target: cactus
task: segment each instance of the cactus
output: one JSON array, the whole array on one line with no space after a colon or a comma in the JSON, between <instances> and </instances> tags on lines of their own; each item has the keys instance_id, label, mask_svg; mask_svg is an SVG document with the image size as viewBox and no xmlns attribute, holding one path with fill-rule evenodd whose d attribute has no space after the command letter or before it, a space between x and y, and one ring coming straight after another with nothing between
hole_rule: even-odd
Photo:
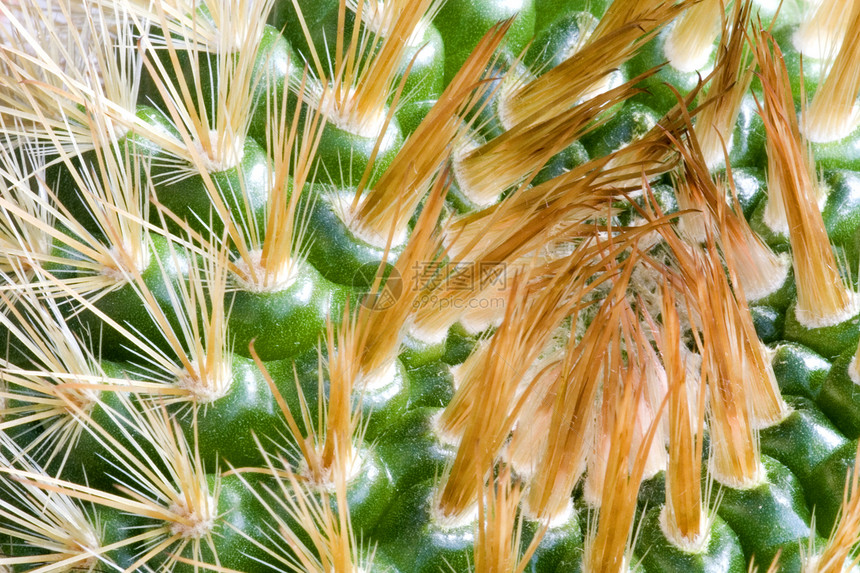
<instances>
[{"instance_id":1,"label":"cactus","mask_svg":"<svg viewBox=\"0 0 860 573\"><path fill-rule=\"evenodd\" d=\"M828 0L804 7L743 1L375 0L8 0L0 12L0 572L98 571L495 572L847 571L856 569L860 524L860 299L852 272L860 260L860 128L860 1Z\"/></svg>"}]
</instances>

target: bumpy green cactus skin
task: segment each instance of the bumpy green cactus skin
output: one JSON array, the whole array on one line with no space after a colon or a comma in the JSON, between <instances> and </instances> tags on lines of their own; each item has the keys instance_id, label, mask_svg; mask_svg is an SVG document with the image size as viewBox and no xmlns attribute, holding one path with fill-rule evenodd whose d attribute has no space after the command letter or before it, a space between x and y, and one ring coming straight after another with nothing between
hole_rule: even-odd
<instances>
[{"instance_id":1,"label":"bumpy green cactus skin","mask_svg":"<svg viewBox=\"0 0 860 573\"><path fill-rule=\"evenodd\" d=\"M558 51L569 47L587 10L599 19L608 3L553 0L447 0L427 31L399 106L378 149L375 137L361 137L329 124L321 136L313 177L300 192L299 211L308 213L307 254L288 289L277 292L254 292L235 287L224 293L229 390L192 416L182 402L166 407L188 445L197 452L208 483L219 495L212 536L195 555L191 547L170 545L138 564L149 548L145 538L126 546L122 541L158 526L157 518L109 507L89 498L75 502L98 528L100 547L113 546L93 562L73 567L106 572L133 566L142 570L265 572L286 567L274 555L291 555L277 528L291 526L302 541L313 536L283 507L275 509L285 520L276 526L263 501L284 482L267 475L230 470L267 467L257 442L276 452L297 451L297 444L284 429L283 404L294 416L303 435L323 424L320 405L331 386L319 352L329 322L337 323L372 285L374 277L358 272L386 261L391 268L404 247L384 248L356 237L338 217L332 196L354 191L371 164L370 185L376 182L487 30L500 20L515 17L497 64L501 71L515 64L547 68L562 63ZM750 490L713 486L710 510L714 517L706 545L690 552L673 547L661 529L662 474L652 477L640 490L633 563L645 572L743 572L753 563L764 569L779 553L780 571L801 571L803 551L822 546L837 519L847 470L852 467L860 430L860 388L846 373L860 337L860 316L831 327L808 330L795 319L796 290L793 273L781 290L751 305L758 335L771 348L775 376L793 412L778 425L759 432L767 479ZM433 510L440 481L457 449L439 441L434 422L455 393L453 372L493 330L476 335L455 324L442 342L403 341L389 386L358 398L367 423L360 444L361 468L349 481L346 496L360 561L374 553L372 571L404 572L469 571L474 563L474 524L448 527L438 523ZM272 149L267 138L266 89L284 95L299 79L309 45L290 0L277 0L265 28L257 68L268 70L269 83L260 83L240 166L210 176L232 218L264 229ZM45 447L29 453L32 463L64 481L127 497L131 488L115 489L131 455L159 466L152 446L118 420L131 408L143 411L155 400L144 389L128 393L103 392L96 406L79 423L106 428L127 451L118 454L97 432L85 429L62 464ZM142 287L129 285L109 293L67 321L70 328L90 349L105 375L143 383L152 377L138 349L105 322L105 315L167 355L174 352L140 295ZM639 139L678 101L664 81L686 94L700 78L666 67L642 84L643 90L616 110L607 121L548 163L534 180L536 184ZM854 269L860 256L860 134L839 143L814 146L829 192L823 211L829 237ZM25 404L39 403L39 393L5 380L41 363L14 328L21 323L14 297L3 297L0 305L5 317L0 328L0 430L5 436L0 461L11 469L14 452L48 430L48 422L14 422ZM751 96L744 102L728 152L744 215L776 251L788 251L788 239L765 228L763 219L766 161L763 125ZM40 571L44 533L27 532L11 516L38 506L19 500L22 477L4 471L0 477L0 571ZM189 227L198 234L223 239L225 222L211 218L212 197L201 175L165 184L162 166L143 175L152 178L158 203L173 212L170 233ZM543 573L580 571L589 510L580 487L572 492L575 514L565 523L550 526L524 570ZM173 307L198 250L168 250L169 239L154 233L141 281L163 308ZM46 170L44 175L57 190L56 198L83 227L98 232L67 171L92 161L86 156ZM330 50L338 19L336 0L298 0L312 41L319 51ZM646 44L619 72L627 80L663 62L664 32ZM789 14L775 27L799 101L799 55L790 40L799 23ZM137 114L148 123L174 135L157 92L146 81ZM124 144L143 157L164 157L159 145L133 134ZM654 193L667 211L677 211L669 176L653 182ZM445 209L451 213L475 209L457 190L456 181ZM45 265L55 275L68 278L78 271L59 262ZM625 204L615 220L627 225L637 214ZM524 521L523 549L540 525ZM263 362L278 395L277 399L251 354ZM152 208L149 223L159 227L165 215ZM502 131L497 121L485 126L485 135ZM166 321L178 330L183 319L173 314ZM813 93L818 84L807 78L806 90ZM760 84L753 82L753 95L761 98Z\"/></svg>"}]
</instances>

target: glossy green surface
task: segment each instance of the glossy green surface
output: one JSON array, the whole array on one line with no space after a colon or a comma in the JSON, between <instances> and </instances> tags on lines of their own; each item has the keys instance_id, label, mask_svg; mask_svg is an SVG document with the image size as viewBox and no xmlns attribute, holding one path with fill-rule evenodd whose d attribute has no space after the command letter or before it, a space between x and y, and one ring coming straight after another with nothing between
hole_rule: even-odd
<instances>
[{"instance_id":1,"label":"glossy green surface","mask_svg":"<svg viewBox=\"0 0 860 573\"><path fill-rule=\"evenodd\" d=\"M434 21L445 44L445 82L449 82L464 63L469 54L487 30L499 21L517 16L507 36L507 52L513 56L519 54L531 40L535 30L535 13L534 0L489 0L478 2L471 0L448 0Z\"/></svg>"},{"instance_id":2,"label":"glossy green surface","mask_svg":"<svg viewBox=\"0 0 860 573\"><path fill-rule=\"evenodd\" d=\"M793 410L789 416L778 424L760 431L761 452L785 464L807 489L815 485L809 481L809 475L819 463L826 459L847 440L810 399L795 396L788 398L787 403Z\"/></svg>"},{"instance_id":3,"label":"glossy green surface","mask_svg":"<svg viewBox=\"0 0 860 573\"><path fill-rule=\"evenodd\" d=\"M855 355L855 350L849 350L835 360L831 369L823 384L817 401L823 412L827 414L845 435L852 439L860 437L860 387L849 377L848 368Z\"/></svg>"},{"instance_id":4,"label":"glossy green surface","mask_svg":"<svg viewBox=\"0 0 860 573\"><path fill-rule=\"evenodd\" d=\"M195 413L182 403L175 409L187 440L193 444L196 437L202 460L207 471L225 470L231 467L261 466L266 463L259 451L255 438L265 443L284 434L283 417L265 380L253 360L236 355L226 357L232 366L229 376L229 385L224 396L204 403Z\"/></svg>"},{"instance_id":5,"label":"glossy green surface","mask_svg":"<svg viewBox=\"0 0 860 573\"><path fill-rule=\"evenodd\" d=\"M265 26L255 64L252 109L249 121L248 135L254 138L261 146L268 148L270 139L275 135L268 119L273 116L282 117L283 97L288 97L286 112L288 118L292 119L298 95L287 92L290 76L301 80L304 64L292 49L287 39L271 26Z\"/></svg>"},{"instance_id":6,"label":"glossy green surface","mask_svg":"<svg viewBox=\"0 0 860 573\"><path fill-rule=\"evenodd\" d=\"M806 345L826 358L832 359L848 349L856 348L860 334L860 316L855 316L845 321L832 326L816 328L808 328L798 322L795 313L795 304L791 304L785 316L785 327L784 331L785 339L791 341Z\"/></svg>"},{"instance_id":7,"label":"glossy green surface","mask_svg":"<svg viewBox=\"0 0 860 573\"><path fill-rule=\"evenodd\" d=\"M803 490L799 482L786 466L767 456L763 456L763 463L766 473L766 481L758 486L744 490L721 488L722 498L717 513L737 535L747 561L755 554L760 559L774 555L777 550L808 540L810 533L810 514L807 508Z\"/></svg>"},{"instance_id":8,"label":"glossy green surface","mask_svg":"<svg viewBox=\"0 0 860 573\"><path fill-rule=\"evenodd\" d=\"M153 173L156 195L161 204L171 211L181 220L186 221L191 228L205 236L211 233L219 237L224 231L225 224L217 209L213 207L213 193L217 193L226 209L225 216L229 216L239 229L265 228L265 209L270 190L268 176L270 159L263 148L252 137L244 141L241 158L238 165L209 173L211 187L203 176L194 171L182 176L180 181L173 181L177 176L176 170L162 166ZM161 222L157 211L150 215L154 222ZM179 231L175 224L169 226Z\"/></svg>"},{"instance_id":9,"label":"glossy green surface","mask_svg":"<svg viewBox=\"0 0 860 573\"><path fill-rule=\"evenodd\" d=\"M581 139L590 157L602 157L620 148L646 133L657 124L660 117L655 110L644 104L633 101L627 101L618 112L611 115L606 123L588 134Z\"/></svg>"},{"instance_id":10,"label":"glossy green surface","mask_svg":"<svg viewBox=\"0 0 860 573\"><path fill-rule=\"evenodd\" d=\"M395 117L388 123L374 161L370 162L377 144L377 134L361 135L353 133L332 123L327 123L320 140L316 157L316 182L338 188L358 185L362 180L369 165L371 170L368 181L372 184L384 171L395 157L403 143L403 135Z\"/></svg>"},{"instance_id":11,"label":"glossy green surface","mask_svg":"<svg viewBox=\"0 0 860 573\"><path fill-rule=\"evenodd\" d=\"M567 571L575 572L580 569L584 534L582 524L582 513L577 512L561 524L555 524L547 529L527 571L538 573L545 573ZM526 546L531 541L534 535L540 528L541 524L535 521L524 520L522 542Z\"/></svg>"},{"instance_id":12,"label":"glossy green surface","mask_svg":"<svg viewBox=\"0 0 860 573\"><path fill-rule=\"evenodd\" d=\"M827 536L831 533L840 509L846 477L854 466L855 457L857 450L857 440L855 439L842 446L812 472L810 480L815 486L807 491L809 506L814 510L817 532L823 536Z\"/></svg>"},{"instance_id":13,"label":"glossy green surface","mask_svg":"<svg viewBox=\"0 0 860 573\"><path fill-rule=\"evenodd\" d=\"M158 322L154 320L145 303L138 294L137 286L128 282L103 296L94 304L98 312L85 308L69 320L70 327L82 337L95 336L100 340L101 353L117 361L137 358L137 351L131 341L102 319L102 315L107 317L115 324L142 340L159 348L169 356L174 354ZM181 250L171 249L165 240L156 235L151 235L150 257L147 266L140 271L140 277L159 305L161 311L174 329L178 328L178 316L170 297L178 292L180 282L186 280L187 258Z\"/></svg>"},{"instance_id":14,"label":"glossy green surface","mask_svg":"<svg viewBox=\"0 0 860 573\"><path fill-rule=\"evenodd\" d=\"M218 516L215 521L211 544L206 540L200 540L195 556L195 543L186 543L181 555L186 559L203 559L211 563L217 555L222 567L242 571L248 571L258 568L260 559L268 558L267 552L256 545L243 534L257 530L264 522L266 513L253 492L254 487L261 489L255 476L243 477L232 475L218 478L216 511ZM188 573L200 570L192 564L179 562L172 570L178 573ZM211 493L216 491L214 476L209 476Z\"/></svg>"},{"instance_id":15,"label":"glossy green surface","mask_svg":"<svg viewBox=\"0 0 860 573\"><path fill-rule=\"evenodd\" d=\"M736 535L719 516L715 516L710 532L703 547L696 551L682 551L666 539L660 524L661 507L656 507L649 510L641 523L641 534L637 541L638 552L641 556L641 566L646 573L718 573L739 573L747 571L742 549Z\"/></svg>"},{"instance_id":16,"label":"glossy green surface","mask_svg":"<svg viewBox=\"0 0 860 573\"><path fill-rule=\"evenodd\" d=\"M310 203L308 216L309 220L308 233L306 237L307 259L326 279L335 283L367 290L372 286L382 261L386 260L389 266L394 264L401 249L397 247L385 250L388 237L375 236L374 241L382 246L374 246L357 237L343 221L336 210L336 205L340 203L348 205L354 195L354 190L337 191L321 188L319 192L309 193L306 201ZM300 207L300 211L304 211L304 207Z\"/></svg>"},{"instance_id":17,"label":"glossy green surface","mask_svg":"<svg viewBox=\"0 0 860 573\"><path fill-rule=\"evenodd\" d=\"M428 482L416 484L409 489L397 488L400 492L377 527L377 535L383 540L379 550L385 554L403 571L419 573L429 573L438 571L440 562L446 564L454 571L467 571L473 559L474 531L472 524L447 527L432 522L433 491Z\"/></svg>"},{"instance_id":18,"label":"glossy green surface","mask_svg":"<svg viewBox=\"0 0 860 573\"><path fill-rule=\"evenodd\" d=\"M228 321L235 352L243 356L250 356L249 345L254 340L256 352L262 360L279 360L296 356L315 346L319 336L324 331L327 317L340 315L347 295L345 290L327 281L309 263L300 267L295 278L285 289L272 292L253 292L246 290L236 290L229 294L225 305L231 309Z\"/></svg>"},{"instance_id":19,"label":"glossy green surface","mask_svg":"<svg viewBox=\"0 0 860 573\"><path fill-rule=\"evenodd\" d=\"M842 263L848 271L854 274L854 269L858 269L858 262L860 255L858 230L860 230L860 177L854 171L830 171L822 178L829 191L822 213L829 238L833 244L842 248L846 258Z\"/></svg>"},{"instance_id":20,"label":"glossy green surface","mask_svg":"<svg viewBox=\"0 0 860 573\"><path fill-rule=\"evenodd\" d=\"M822 385L830 370L831 364L821 356L805 346L793 343L785 343L777 345L772 361L773 369L781 391L785 394L802 396L814 400L818 398Z\"/></svg>"}]
</instances>

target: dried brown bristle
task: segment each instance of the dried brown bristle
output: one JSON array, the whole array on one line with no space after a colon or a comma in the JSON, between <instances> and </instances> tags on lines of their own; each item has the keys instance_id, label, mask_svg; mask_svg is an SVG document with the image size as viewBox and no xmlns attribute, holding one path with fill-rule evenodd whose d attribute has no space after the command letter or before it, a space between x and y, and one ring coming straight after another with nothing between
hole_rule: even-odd
<instances>
[{"instance_id":1,"label":"dried brown bristle","mask_svg":"<svg viewBox=\"0 0 860 573\"><path fill-rule=\"evenodd\" d=\"M539 457L544 448L552 427L553 405L562 379L561 374L562 360L553 360L536 374L527 399L522 409L505 452L505 459L517 473L527 479L531 478L539 468Z\"/></svg>"},{"instance_id":2,"label":"dried brown bristle","mask_svg":"<svg viewBox=\"0 0 860 573\"><path fill-rule=\"evenodd\" d=\"M849 19L844 16L850 14L855 4L854 0L822 0L801 23L793 38L794 43L805 56L829 59L837 53L848 29Z\"/></svg>"},{"instance_id":3,"label":"dried brown bristle","mask_svg":"<svg viewBox=\"0 0 860 573\"><path fill-rule=\"evenodd\" d=\"M738 117L743 99L748 90L754 76L750 54L746 46L746 35L753 3L747 0L736 2L732 11L733 19L723 31L718 48L716 65L706 94L697 117L695 130L707 166L712 169L725 161L725 150L730 146L732 134Z\"/></svg>"},{"instance_id":4,"label":"dried brown bristle","mask_svg":"<svg viewBox=\"0 0 860 573\"><path fill-rule=\"evenodd\" d=\"M629 357L625 365L622 359L621 341L617 336L610 346L607 360L604 364L603 396L604 406L601 410L602 426L606 429L603 437L610 446L605 452L604 487L600 493L598 524L587 535L583 560L584 569L593 572L613 572L623 570L630 566L631 542L639 488L659 423L651 423L649 430L640 441L635 438L636 418L645 388L641 383L642 364ZM627 343L634 327L630 323L634 318L628 306L620 325Z\"/></svg>"},{"instance_id":5,"label":"dried brown bristle","mask_svg":"<svg viewBox=\"0 0 860 573\"><path fill-rule=\"evenodd\" d=\"M754 50L760 69L760 76L764 90L764 101L760 106L769 144L769 178L770 193L777 190L784 205L790 238L797 289L796 315L799 322L807 328L830 326L848 319L858 312L857 294L847 288L840 275L815 195L815 178L809 151L800 135L788 75L780 49L765 31L755 37ZM860 3L856 15L860 18Z\"/></svg>"},{"instance_id":6,"label":"dried brown bristle","mask_svg":"<svg viewBox=\"0 0 860 573\"><path fill-rule=\"evenodd\" d=\"M736 195L731 166L727 166L725 178L732 191L733 206L727 205L725 188L711 177L701 146L694 131L687 139L678 142L678 150L684 161L684 173L679 177L681 184L677 185L679 206L706 211L701 214L689 214L682 216L681 222L692 216L699 217L701 222L696 239L704 243L709 233L719 232L718 238L735 275L735 287L742 289L745 300L756 301L781 289L787 278L789 265L786 259L775 254L770 248L753 230L744 216Z\"/></svg>"},{"instance_id":7,"label":"dried brown bristle","mask_svg":"<svg viewBox=\"0 0 860 573\"><path fill-rule=\"evenodd\" d=\"M350 209L355 215L355 224L360 235L372 234L378 237L387 237L391 229L394 229L395 244L406 233L409 220L433 178L440 171L452 148L468 127L462 118L477 106L490 85L475 78L487 79L487 70L492 69L491 60L512 22L507 20L488 31L412 135L407 140L390 165L375 184L362 196L363 187L359 186Z\"/></svg>"},{"instance_id":8,"label":"dried brown bristle","mask_svg":"<svg viewBox=\"0 0 860 573\"><path fill-rule=\"evenodd\" d=\"M705 388L691 387L686 375L686 368L680 352L681 332L674 291L668 280L662 292L662 330L660 338L660 349L669 385L668 415L669 427L668 439L669 462L666 474L666 502L662 517L668 539L678 547L687 549L700 548L707 534L707 520L704 510L701 485L705 408Z\"/></svg>"},{"instance_id":9,"label":"dried brown bristle","mask_svg":"<svg viewBox=\"0 0 860 573\"><path fill-rule=\"evenodd\" d=\"M676 256L692 299L698 307L703 339L703 378L709 392L709 412L711 436L711 475L721 484L743 488L758 483L763 474L750 394L746 381L747 347L745 340L746 333L741 325L736 298L729 284L712 242L706 251L696 248L683 253L676 250Z\"/></svg>"},{"instance_id":10,"label":"dried brown bristle","mask_svg":"<svg viewBox=\"0 0 860 573\"><path fill-rule=\"evenodd\" d=\"M546 526L539 528L528 546L521 554L521 539L523 531L522 517L517 517L521 491L520 485L513 481L510 467L503 467L495 481L491 480L483 485L479 502L476 540L474 551L474 573L524 573L546 532Z\"/></svg>"},{"instance_id":11,"label":"dried brown bristle","mask_svg":"<svg viewBox=\"0 0 860 573\"><path fill-rule=\"evenodd\" d=\"M847 32L837 55L825 78L820 84L804 116L803 131L811 142L826 142L839 140L849 135L860 123L860 110L857 103L858 93L860 89L860 36L856 32L860 27L860 2L854 1L850 15L842 14L842 18L848 22Z\"/></svg>"},{"instance_id":12,"label":"dried brown bristle","mask_svg":"<svg viewBox=\"0 0 860 573\"><path fill-rule=\"evenodd\" d=\"M399 350L403 334L403 328L407 323L426 287L421 277L415 276L415 269L437 260L441 249L440 240L436 230L438 221L450 183L450 172L446 169L438 177L424 205L420 216L413 229L408 243L398 257L394 267L393 276L399 278L402 291L391 304L374 304L374 299L384 302L385 290L378 284L373 285L372 298L359 307L356 322L358 331L355 335L360 339L359 372L366 384L393 364Z\"/></svg>"},{"instance_id":13,"label":"dried brown bristle","mask_svg":"<svg viewBox=\"0 0 860 573\"><path fill-rule=\"evenodd\" d=\"M516 185L558 153L595 127L595 119L599 119L602 113L633 95L635 85L657 71L652 70L617 87L608 90L588 100L563 111L540 122L520 124L476 148L455 153L454 162L457 180L462 190L472 202L479 206L485 206L495 202L500 194L510 187Z\"/></svg>"},{"instance_id":14,"label":"dried brown bristle","mask_svg":"<svg viewBox=\"0 0 860 573\"><path fill-rule=\"evenodd\" d=\"M438 510L443 519L456 519L467 513L477 500L480 486L492 470L497 454L510 430L516 415L514 400L517 383L517 373L507 359L519 350L524 341L518 331L527 307L523 301L516 305L518 290L522 279L512 282L506 316L490 343L492 347L479 377L471 384L461 386L445 410L439 424L446 428L443 432L448 433L456 432L462 436L454 461L446 473L438 500Z\"/></svg>"},{"instance_id":15,"label":"dried brown bristle","mask_svg":"<svg viewBox=\"0 0 860 573\"><path fill-rule=\"evenodd\" d=\"M618 337L621 302L634 266L628 261L623 272L614 282L612 290L604 301L591 324L579 341L571 335L562 366L561 377L553 409L550 433L542 450L536 472L531 478L525 510L529 516L546 521L557 519L570 511L570 494L584 470L593 431L594 410L597 391L606 367L605 363L607 350L614 339Z\"/></svg>"},{"instance_id":16,"label":"dried brown bristle","mask_svg":"<svg viewBox=\"0 0 860 573\"><path fill-rule=\"evenodd\" d=\"M612 72L636 54L640 47L650 40L659 28L669 22L682 10L681 6L665 3L656 3L652 5L645 3L640 10L627 15L628 20L606 24L600 33L595 31L576 52L563 62L535 79L513 89L500 104L500 115L503 122L510 128L522 123L535 124L556 116L568 109L581 99L587 99L600 84L606 82Z\"/></svg>"},{"instance_id":17,"label":"dried brown bristle","mask_svg":"<svg viewBox=\"0 0 860 573\"><path fill-rule=\"evenodd\" d=\"M669 31L664 46L664 52L671 66L683 72L693 72L706 66L713 49L713 45L724 19L724 2L720 0L703 0L688 7L686 11L676 19Z\"/></svg>"}]
</instances>

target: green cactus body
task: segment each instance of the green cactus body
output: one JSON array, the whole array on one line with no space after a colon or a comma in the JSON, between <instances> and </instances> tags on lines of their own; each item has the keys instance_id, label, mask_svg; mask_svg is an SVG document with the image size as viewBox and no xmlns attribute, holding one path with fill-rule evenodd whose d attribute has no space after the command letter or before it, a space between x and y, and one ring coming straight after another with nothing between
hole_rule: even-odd
<instances>
[{"instance_id":1,"label":"green cactus body","mask_svg":"<svg viewBox=\"0 0 860 573\"><path fill-rule=\"evenodd\" d=\"M854 468L860 425L860 373L856 361L860 317L854 273L860 258L860 130L832 142L807 142L806 98L828 89L827 63L797 47L811 19L790 6L777 15L748 3L519 0L109 0L16 0L0 10L0 572L87 571L398 573L738 572L775 565L778 571L841 571L857 552L858 492L843 489ZM676 45L700 51L698 68L683 71ZM724 14L712 37L694 12ZM849 68L860 78L860 47ZM844 16L860 26L860 8Z\"/></svg>"}]
</instances>

